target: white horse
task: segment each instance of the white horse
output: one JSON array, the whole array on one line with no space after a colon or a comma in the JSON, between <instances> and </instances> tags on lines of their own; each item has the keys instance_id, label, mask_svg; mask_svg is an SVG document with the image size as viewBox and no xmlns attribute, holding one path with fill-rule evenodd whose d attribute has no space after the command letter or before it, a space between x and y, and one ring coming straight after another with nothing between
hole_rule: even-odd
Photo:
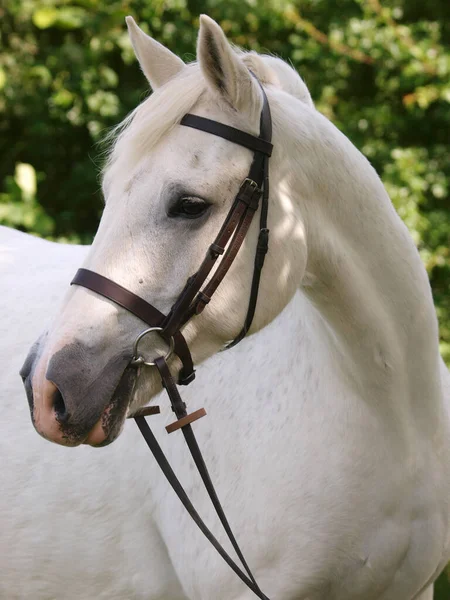
<instances>
[{"instance_id":1,"label":"white horse","mask_svg":"<svg viewBox=\"0 0 450 600\"><path fill-rule=\"evenodd\" d=\"M240 330L246 313L258 226L254 222L238 257L207 309L183 330L198 367L197 380L182 392L191 410L205 406L209 415L194 426L221 500L260 586L271 600L431 600L433 583L450 557L450 486L449 375L439 355L437 323L426 273L411 239L370 164L345 137L315 109L303 80L280 59L232 50L218 24L202 16L198 44L198 63L187 65L128 20L133 47L154 92L128 119L115 144L104 176L105 210L92 248L58 245L3 228L0 254L2 298L2 394L0 496L0 599L249 600L253 597L201 535L167 485L133 422L127 422L119 439L102 450L89 447L112 442L121 430L126 411L146 404L162 387L152 368L141 371L133 398L116 390L142 321L85 288L67 286L79 265L104 274L167 312L214 238L248 169L253 153L226 140L178 125L184 114L191 111L257 135L262 98L249 67L266 89L274 121L274 151L270 168L270 243L251 335L232 351L216 352ZM217 521L179 434L158 434L161 444L207 524ZM87 443L76 451L47 443L32 430L18 374L26 349L61 301L60 313L32 349L23 370L35 427L47 439L70 445ZM166 398L161 396L162 416L150 417L154 430L162 432L164 423L173 420ZM63 436L61 412L71 421L72 436ZM124 408L102 422L113 401ZM174 374L181 367L176 358L169 363Z\"/></svg>"}]
</instances>

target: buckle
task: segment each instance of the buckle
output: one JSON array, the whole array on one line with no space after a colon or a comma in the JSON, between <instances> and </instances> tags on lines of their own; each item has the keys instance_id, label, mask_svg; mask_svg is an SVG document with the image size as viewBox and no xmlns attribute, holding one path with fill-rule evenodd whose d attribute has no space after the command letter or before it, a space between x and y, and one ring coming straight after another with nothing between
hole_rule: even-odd
<instances>
[{"instance_id":1,"label":"buckle","mask_svg":"<svg viewBox=\"0 0 450 600\"><path fill-rule=\"evenodd\" d=\"M237 195L237 199L247 205L251 209L256 211L258 207L262 191L258 186L256 182L251 179L246 178L241 185L241 186Z\"/></svg>"}]
</instances>

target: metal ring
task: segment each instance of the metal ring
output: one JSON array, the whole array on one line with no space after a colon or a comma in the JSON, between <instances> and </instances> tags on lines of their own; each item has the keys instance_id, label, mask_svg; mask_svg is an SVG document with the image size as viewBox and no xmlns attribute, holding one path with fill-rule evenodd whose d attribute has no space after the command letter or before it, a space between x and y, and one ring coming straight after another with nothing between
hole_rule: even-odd
<instances>
[{"instance_id":1,"label":"metal ring","mask_svg":"<svg viewBox=\"0 0 450 600\"><path fill-rule=\"evenodd\" d=\"M143 337L152 332L156 332L161 333L164 329L160 327L152 327L145 330L140 334L139 334L134 343L133 352L133 357L130 363L131 366L139 366L143 365L148 366L155 366L155 362L147 362L143 357L138 355L138 347L139 343ZM170 358L173 353L175 344L173 336L170 336L169 345L169 349L163 359L167 360Z\"/></svg>"}]
</instances>

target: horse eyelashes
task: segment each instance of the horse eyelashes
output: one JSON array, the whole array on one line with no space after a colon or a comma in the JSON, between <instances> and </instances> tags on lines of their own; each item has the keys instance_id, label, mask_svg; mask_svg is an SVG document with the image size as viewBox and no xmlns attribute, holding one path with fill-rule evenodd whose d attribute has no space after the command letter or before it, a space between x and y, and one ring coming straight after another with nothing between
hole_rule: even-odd
<instances>
[{"instance_id":1,"label":"horse eyelashes","mask_svg":"<svg viewBox=\"0 0 450 600\"><path fill-rule=\"evenodd\" d=\"M210 206L210 204L199 198L191 196L182 196L177 201L169 210L168 217L178 217L192 219L198 218L205 214Z\"/></svg>"}]
</instances>

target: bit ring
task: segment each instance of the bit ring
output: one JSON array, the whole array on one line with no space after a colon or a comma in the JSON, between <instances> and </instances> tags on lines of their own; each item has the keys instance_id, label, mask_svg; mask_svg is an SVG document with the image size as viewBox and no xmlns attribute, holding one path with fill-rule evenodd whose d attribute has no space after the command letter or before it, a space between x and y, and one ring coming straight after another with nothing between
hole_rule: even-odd
<instances>
[{"instance_id":1,"label":"bit ring","mask_svg":"<svg viewBox=\"0 0 450 600\"><path fill-rule=\"evenodd\" d=\"M130 366L155 366L155 362L150 362L146 361L143 357L139 355L138 349L139 343L147 334L154 332L161 333L164 329L160 327L152 327L145 330L138 335L134 343L133 352L133 357L130 363ZM170 336L169 344L169 348L167 352L164 357L166 361L172 356L174 349L175 344L173 336Z\"/></svg>"}]
</instances>

